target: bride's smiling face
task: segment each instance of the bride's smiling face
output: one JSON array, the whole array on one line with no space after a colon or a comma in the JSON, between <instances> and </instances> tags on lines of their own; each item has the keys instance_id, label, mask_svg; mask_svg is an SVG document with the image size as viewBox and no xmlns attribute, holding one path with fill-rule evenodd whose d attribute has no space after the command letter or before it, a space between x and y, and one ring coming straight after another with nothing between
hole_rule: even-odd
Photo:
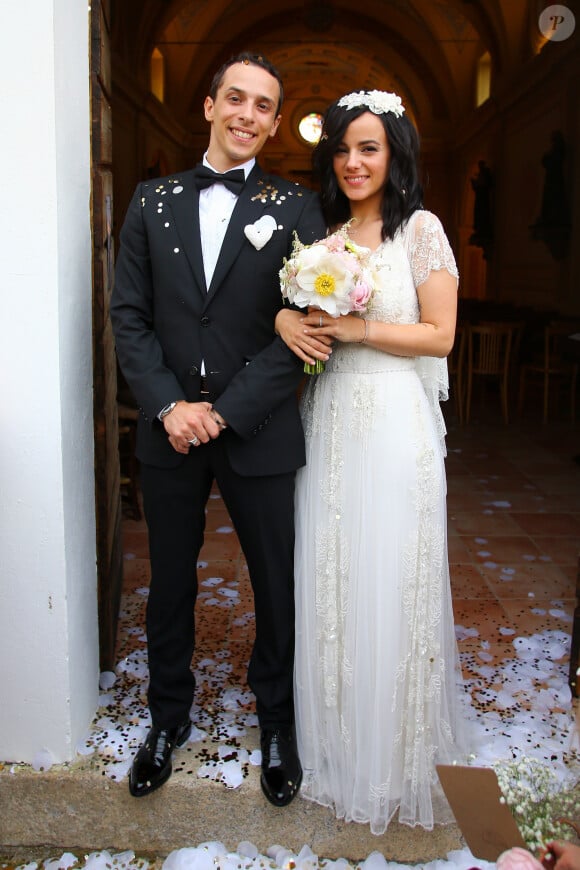
<instances>
[{"instance_id":1,"label":"bride's smiling face","mask_svg":"<svg viewBox=\"0 0 580 870\"><path fill-rule=\"evenodd\" d=\"M339 187L349 200L361 202L373 197L382 202L384 187L388 178L390 159L390 151L385 130L379 117L370 112L366 112L354 120L347 128L343 139L334 154L333 167Z\"/></svg>"}]
</instances>

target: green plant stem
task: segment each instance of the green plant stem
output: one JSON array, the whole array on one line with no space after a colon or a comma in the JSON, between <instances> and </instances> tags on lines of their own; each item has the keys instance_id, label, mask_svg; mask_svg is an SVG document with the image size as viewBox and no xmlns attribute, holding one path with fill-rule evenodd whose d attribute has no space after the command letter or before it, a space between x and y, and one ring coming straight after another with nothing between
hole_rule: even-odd
<instances>
[{"instance_id":1,"label":"green plant stem","mask_svg":"<svg viewBox=\"0 0 580 870\"><path fill-rule=\"evenodd\" d=\"M320 374L325 370L325 363L321 360L317 360L314 364L306 363L304 365L304 372L309 375Z\"/></svg>"}]
</instances>

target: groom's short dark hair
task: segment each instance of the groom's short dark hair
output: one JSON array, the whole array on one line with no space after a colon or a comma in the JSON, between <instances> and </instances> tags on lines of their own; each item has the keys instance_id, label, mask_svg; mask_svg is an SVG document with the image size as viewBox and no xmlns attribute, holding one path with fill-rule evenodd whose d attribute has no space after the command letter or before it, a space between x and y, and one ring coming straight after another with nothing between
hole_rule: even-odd
<instances>
[{"instance_id":1,"label":"groom's short dark hair","mask_svg":"<svg viewBox=\"0 0 580 870\"><path fill-rule=\"evenodd\" d=\"M232 57L220 67L213 77L209 90L209 95L214 101L218 91L223 82L226 71L233 65L239 63L255 65L263 69L276 79L279 85L280 95L276 113L277 115L281 108L284 96L281 76L277 68L262 55L249 52L242 52Z\"/></svg>"}]
</instances>

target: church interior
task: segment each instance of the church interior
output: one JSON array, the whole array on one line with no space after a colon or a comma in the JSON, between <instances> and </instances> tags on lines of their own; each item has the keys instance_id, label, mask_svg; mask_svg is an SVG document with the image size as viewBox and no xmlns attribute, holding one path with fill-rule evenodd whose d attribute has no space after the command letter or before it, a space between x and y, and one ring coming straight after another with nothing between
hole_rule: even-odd
<instances>
[{"instance_id":1,"label":"church interior","mask_svg":"<svg viewBox=\"0 0 580 870\"><path fill-rule=\"evenodd\" d=\"M576 95L579 70L577 31L558 41L540 31L539 20L547 4L536 0L373 0L355 11L347 1L319 2L280 0L266 7L257 0L233 3L196 0L114 0L110 3L112 152L115 227L119 227L137 181L190 167L203 155L208 131L202 108L212 74L224 60L243 49L261 52L279 68L286 88L280 131L262 155L266 169L309 185L311 146L299 130L303 119L319 115L332 100L355 89L377 89L398 92L421 137L425 206L439 215L451 240L461 276L460 299L566 315L580 315L578 245L578 221L571 218L580 198L580 184L573 157L580 127Z\"/></svg>"},{"instance_id":2,"label":"church interior","mask_svg":"<svg viewBox=\"0 0 580 870\"><path fill-rule=\"evenodd\" d=\"M93 48L95 121L99 128L99 148L94 150L95 221L104 210L110 241L106 253L109 263L130 197L138 181L190 167L203 156L208 131L202 107L214 70L232 55L245 49L262 53L279 68L286 88L281 126L260 157L266 169L313 187L310 161L318 120L330 101L351 90L376 89L398 92L420 134L425 207L439 215L453 248L460 275L457 338L449 362L453 409L462 425L472 422L478 394L499 410L503 425L530 416L545 425L554 419L574 420L577 387L578 343L569 339L580 323L580 246L579 229L580 179L573 160L580 135L580 113L576 97L580 60L572 2L569 20L561 21L540 0L373 0L355 12L348 3L279 0L266 10L261 3L193 0L110 0L92 8L98 23L99 49ZM112 391L112 345L96 368L106 371L97 386L106 398ZM122 440L126 452L133 421L121 418ZM106 298L111 287L97 285L94 293Z\"/></svg>"}]
</instances>

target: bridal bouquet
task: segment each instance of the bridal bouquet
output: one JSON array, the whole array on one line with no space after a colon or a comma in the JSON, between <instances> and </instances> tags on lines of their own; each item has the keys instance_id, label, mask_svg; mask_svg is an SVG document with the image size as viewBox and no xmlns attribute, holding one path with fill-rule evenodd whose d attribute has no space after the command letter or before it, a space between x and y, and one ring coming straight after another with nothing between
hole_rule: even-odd
<instances>
[{"instance_id":1,"label":"bridal bouquet","mask_svg":"<svg viewBox=\"0 0 580 870\"><path fill-rule=\"evenodd\" d=\"M367 310L374 286L373 275L368 262L368 251L356 248L347 234L348 223L326 238L309 245L302 245L295 232L291 258L285 258L283 267L279 273L283 298L298 306L320 309L334 317L355 312L363 312ZM324 371L324 362L317 360L314 365L305 362L304 370L308 374L316 374Z\"/></svg>"}]
</instances>

